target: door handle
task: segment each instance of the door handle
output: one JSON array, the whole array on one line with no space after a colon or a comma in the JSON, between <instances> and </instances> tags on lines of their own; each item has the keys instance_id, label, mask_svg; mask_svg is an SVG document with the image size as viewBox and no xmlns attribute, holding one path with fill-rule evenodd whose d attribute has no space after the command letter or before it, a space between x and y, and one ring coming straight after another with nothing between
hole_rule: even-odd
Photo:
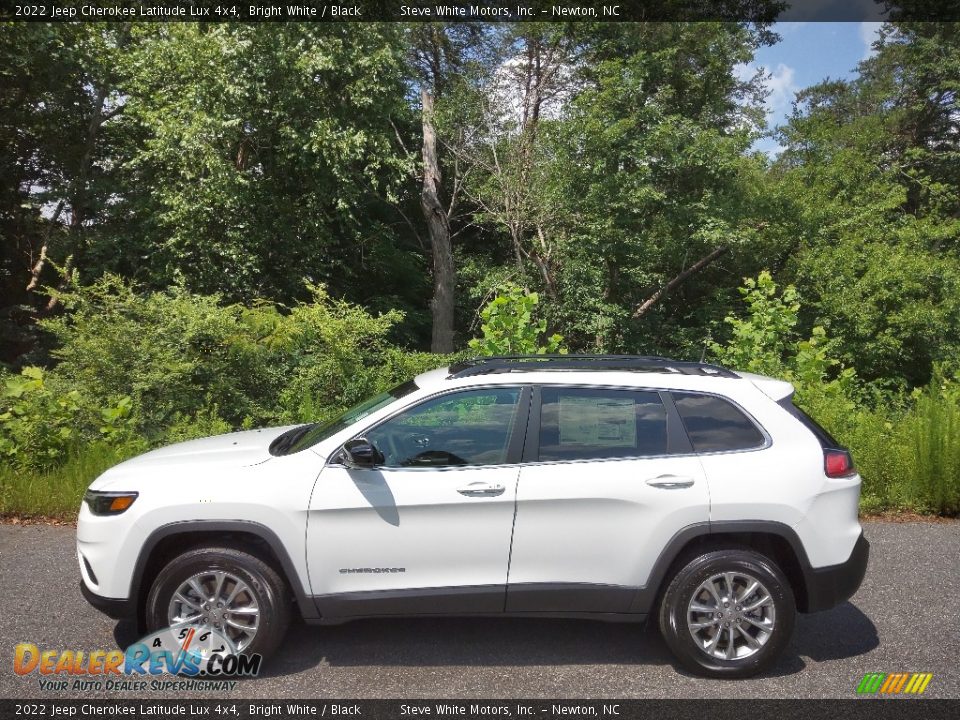
<instances>
[{"instance_id":1,"label":"door handle","mask_svg":"<svg viewBox=\"0 0 960 720\"><path fill-rule=\"evenodd\" d=\"M696 481L691 477L666 474L647 479L646 482L649 486L664 489L678 489L692 487Z\"/></svg>"},{"instance_id":2,"label":"door handle","mask_svg":"<svg viewBox=\"0 0 960 720\"><path fill-rule=\"evenodd\" d=\"M471 497L485 497L501 495L505 490L505 486L501 485L491 485L487 483L477 482L457 490L460 494Z\"/></svg>"}]
</instances>

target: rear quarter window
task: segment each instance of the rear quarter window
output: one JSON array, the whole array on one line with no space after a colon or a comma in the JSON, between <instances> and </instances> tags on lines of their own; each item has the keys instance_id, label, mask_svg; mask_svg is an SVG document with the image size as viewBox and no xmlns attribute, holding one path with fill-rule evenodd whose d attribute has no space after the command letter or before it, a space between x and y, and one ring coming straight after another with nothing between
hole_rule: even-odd
<instances>
[{"instance_id":1,"label":"rear quarter window","mask_svg":"<svg viewBox=\"0 0 960 720\"><path fill-rule=\"evenodd\" d=\"M765 437L752 420L732 403L720 397L695 393L671 393L694 450L698 452L714 452L746 450L760 448L766 443Z\"/></svg>"}]
</instances>

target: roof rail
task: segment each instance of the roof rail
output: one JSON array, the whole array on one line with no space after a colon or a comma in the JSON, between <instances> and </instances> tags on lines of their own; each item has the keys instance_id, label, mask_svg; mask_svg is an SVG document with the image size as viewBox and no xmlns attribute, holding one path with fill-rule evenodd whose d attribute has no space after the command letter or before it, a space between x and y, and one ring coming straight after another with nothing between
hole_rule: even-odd
<instances>
[{"instance_id":1,"label":"roof rail","mask_svg":"<svg viewBox=\"0 0 960 720\"><path fill-rule=\"evenodd\" d=\"M477 357L450 365L448 379L460 378L486 374L564 370L591 371L623 371L676 374L734 378L740 377L728 369L717 365L687 361L679 361L657 356L621 355L567 355L546 354L542 355L510 355Z\"/></svg>"}]
</instances>

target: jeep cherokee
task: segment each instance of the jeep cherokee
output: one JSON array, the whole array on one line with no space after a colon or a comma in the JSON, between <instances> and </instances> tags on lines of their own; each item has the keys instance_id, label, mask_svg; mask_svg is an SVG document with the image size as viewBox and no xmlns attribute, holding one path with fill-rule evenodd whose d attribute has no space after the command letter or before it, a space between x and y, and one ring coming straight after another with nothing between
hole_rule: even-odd
<instances>
[{"instance_id":1,"label":"jeep cherokee","mask_svg":"<svg viewBox=\"0 0 960 720\"><path fill-rule=\"evenodd\" d=\"M238 652L269 654L279 646L294 610L308 623L331 624L362 617L468 615L572 617L636 622L654 617L677 660L691 671L714 677L745 677L769 667L790 640L796 613L830 609L857 591L865 572L869 548L858 522L859 478L849 453L792 403L790 383L707 364L637 356L512 356L477 359L425 373L348 411L331 422L235 433L163 447L119 464L92 482L80 510L76 536L83 592L88 601L113 617L134 617L143 629L210 627L229 637Z\"/></svg>"}]
</instances>

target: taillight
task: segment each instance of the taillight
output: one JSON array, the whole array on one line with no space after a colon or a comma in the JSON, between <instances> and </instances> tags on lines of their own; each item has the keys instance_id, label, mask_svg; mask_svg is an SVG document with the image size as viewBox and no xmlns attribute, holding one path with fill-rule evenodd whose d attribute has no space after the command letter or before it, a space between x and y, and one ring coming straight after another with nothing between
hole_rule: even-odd
<instances>
[{"instance_id":1,"label":"taillight","mask_svg":"<svg viewBox=\"0 0 960 720\"><path fill-rule=\"evenodd\" d=\"M835 478L846 477L852 475L856 472L853 462L852 457L848 451L835 449L824 449L824 461L825 473L828 477Z\"/></svg>"}]
</instances>

